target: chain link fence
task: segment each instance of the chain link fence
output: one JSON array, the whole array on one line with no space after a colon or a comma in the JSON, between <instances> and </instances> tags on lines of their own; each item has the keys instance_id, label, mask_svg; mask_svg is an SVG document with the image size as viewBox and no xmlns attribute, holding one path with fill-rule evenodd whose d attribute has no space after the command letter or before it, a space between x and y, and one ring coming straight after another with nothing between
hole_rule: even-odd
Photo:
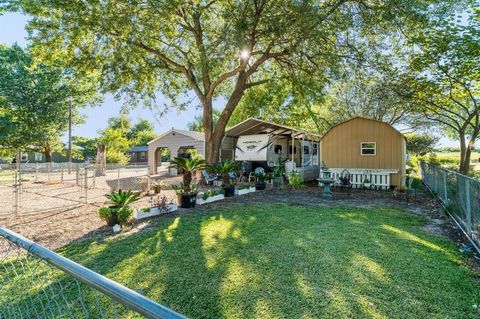
<instances>
[{"instance_id":1,"label":"chain link fence","mask_svg":"<svg viewBox=\"0 0 480 319\"><path fill-rule=\"evenodd\" d=\"M432 193L440 199L448 212L479 251L480 243L480 181L465 175L434 165L421 162L420 164L422 180Z\"/></svg>"},{"instance_id":2,"label":"chain link fence","mask_svg":"<svg viewBox=\"0 0 480 319\"><path fill-rule=\"evenodd\" d=\"M150 187L150 171L148 165L121 165L111 164L104 166L82 163L41 163L29 164L21 163L18 168L11 165L0 165L0 214L23 213L33 213L70 208L90 204L102 204L105 200L104 194L120 189L131 189L137 191L147 191Z\"/></svg>"},{"instance_id":3,"label":"chain link fence","mask_svg":"<svg viewBox=\"0 0 480 319\"><path fill-rule=\"evenodd\" d=\"M139 294L41 246L19 235L4 228L0 227L0 319L18 318L119 318L145 317L150 318L184 318L183 316Z\"/></svg>"}]
</instances>

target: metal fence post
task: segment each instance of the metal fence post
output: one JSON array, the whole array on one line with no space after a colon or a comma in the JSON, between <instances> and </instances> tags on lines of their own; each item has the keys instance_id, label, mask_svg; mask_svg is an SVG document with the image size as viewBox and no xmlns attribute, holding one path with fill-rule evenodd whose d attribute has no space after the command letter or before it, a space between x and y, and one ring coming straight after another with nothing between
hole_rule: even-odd
<instances>
[{"instance_id":1,"label":"metal fence post","mask_svg":"<svg viewBox=\"0 0 480 319\"><path fill-rule=\"evenodd\" d=\"M121 190L120 189L120 164L118 164L117 167L117 191Z\"/></svg>"},{"instance_id":2,"label":"metal fence post","mask_svg":"<svg viewBox=\"0 0 480 319\"><path fill-rule=\"evenodd\" d=\"M85 203L88 203L87 195L88 191L88 168L89 167L85 166L84 171L84 181L85 197Z\"/></svg>"},{"instance_id":3,"label":"metal fence post","mask_svg":"<svg viewBox=\"0 0 480 319\"><path fill-rule=\"evenodd\" d=\"M96 186L96 166L97 165L93 166L92 173L92 188L95 188Z\"/></svg>"},{"instance_id":4,"label":"metal fence post","mask_svg":"<svg viewBox=\"0 0 480 319\"><path fill-rule=\"evenodd\" d=\"M443 170L443 175L444 191L444 202L445 204L448 203L448 199L447 182L447 174L446 170Z\"/></svg>"},{"instance_id":5,"label":"metal fence post","mask_svg":"<svg viewBox=\"0 0 480 319\"><path fill-rule=\"evenodd\" d=\"M39 164L40 163L36 162L36 168L35 177L35 181L38 182L38 176L39 168Z\"/></svg>"},{"instance_id":6,"label":"metal fence post","mask_svg":"<svg viewBox=\"0 0 480 319\"><path fill-rule=\"evenodd\" d=\"M465 205L466 209L465 214L466 222L467 232L471 237L472 231L471 210L470 195L470 184L468 178L464 178L465 180Z\"/></svg>"},{"instance_id":7,"label":"metal fence post","mask_svg":"<svg viewBox=\"0 0 480 319\"><path fill-rule=\"evenodd\" d=\"M64 167L63 163L60 163L61 169L61 182L65 181L64 180Z\"/></svg>"},{"instance_id":8,"label":"metal fence post","mask_svg":"<svg viewBox=\"0 0 480 319\"><path fill-rule=\"evenodd\" d=\"M19 184L18 182L19 178L19 174L18 170L15 170L14 177L14 184L15 202L15 213L18 214L20 213L20 209L19 204L20 200L19 196L20 196Z\"/></svg>"},{"instance_id":9,"label":"metal fence post","mask_svg":"<svg viewBox=\"0 0 480 319\"><path fill-rule=\"evenodd\" d=\"M76 185L79 186L79 172L80 174L79 170L79 166L77 166L76 169Z\"/></svg>"},{"instance_id":10,"label":"metal fence post","mask_svg":"<svg viewBox=\"0 0 480 319\"><path fill-rule=\"evenodd\" d=\"M151 175L150 166L148 166L147 169L147 193L150 192L151 188Z\"/></svg>"},{"instance_id":11,"label":"metal fence post","mask_svg":"<svg viewBox=\"0 0 480 319\"><path fill-rule=\"evenodd\" d=\"M48 181L50 181L50 164L52 164L47 162L46 165L47 163L47 171Z\"/></svg>"}]
</instances>

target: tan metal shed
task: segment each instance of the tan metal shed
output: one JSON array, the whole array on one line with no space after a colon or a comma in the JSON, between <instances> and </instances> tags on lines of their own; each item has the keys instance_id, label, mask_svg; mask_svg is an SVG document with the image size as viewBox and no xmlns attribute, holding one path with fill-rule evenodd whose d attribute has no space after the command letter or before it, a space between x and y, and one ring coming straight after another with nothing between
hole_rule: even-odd
<instances>
[{"instance_id":1,"label":"tan metal shed","mask_svg":"<svg viewBox=\"0 0 480 319\"><path fill-rule=\"evenodd\" d=\"M406 140L403 134L389 124L384 122L360 117L356 117L330 128L320 141L320 155L321 161L335 173L337 174L346 169L351 173L379 175L386 176L386 180L381 183L397 186L404 182L401 177L405 175L406 159Z\"/></svg>"},{"instance_id":2,"label":"tan metal shed","mask_svg":"<svg viewBox=\"0 0 480 319\"><path fill-rule=\"evenodd\" d=\"M153 174L157 174L157 169L161 164L161 151L164 149L168 149L170 154L170 160L180 155L183 149L184 150L195 148L199 154L205 157L205 138L203 132L188 131L172 128L172 129L149 142L148 143L148 164Z\"/></svg>"}]
</instances>

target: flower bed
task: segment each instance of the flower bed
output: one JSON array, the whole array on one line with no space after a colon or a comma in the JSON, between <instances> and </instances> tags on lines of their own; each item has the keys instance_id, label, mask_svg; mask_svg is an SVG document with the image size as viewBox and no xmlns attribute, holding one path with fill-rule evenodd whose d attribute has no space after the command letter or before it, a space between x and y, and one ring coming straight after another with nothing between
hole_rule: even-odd
<instances>
[{"instance_id":1,"label":"flower bed","mask_svg":"<svg viewBox=\"0 0 480 319\"><path fill-rule=\"evenodd\" d=\"M238 187L235 191L235 195L243 195L253 192L255 192L255 187L251 186L247 187L249 188L242 188L238 189Z\"/></svg>"},{"instance_id":2,"label":"flower bed","mask_svg":"<svg viewBox=\"0 0 480 319\"><path fill-rule=\"evenodd\" d=\"M220 200L223 200L225 197L223 191L224 190L211 190L203 193L199 193L197 199L197 205L201 205L213 202Z\"/></svg>"},{"instance_id":3,"label":"flower bed","mask_svg":"<svg viewBox=\"0 0 480 319\"><path fill-rule=\"evenodd\" d=\"M176 211L179 207L175 204L168 204L162 207L159 206L148 208L148 210L140 209L135 212L134 217L136 219L142 219L160 215Z\"/></svg>"}]
</instances>

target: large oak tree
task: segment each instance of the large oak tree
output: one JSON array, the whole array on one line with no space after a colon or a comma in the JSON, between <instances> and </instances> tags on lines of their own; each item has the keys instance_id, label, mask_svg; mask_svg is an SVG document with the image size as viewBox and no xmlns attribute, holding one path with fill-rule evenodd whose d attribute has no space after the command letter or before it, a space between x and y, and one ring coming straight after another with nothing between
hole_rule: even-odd
<instances>
[{"instance_id":1,"label":"large oak tree","mask_svg":"<svg viewBox=\"0 0 480 319\"><path fill-rule=\"evenodd\" d=\"M403 25L423 19L422 12L434 1L400 0L326 0L322 1L252 0L239 1L229 0L184 0L84 1L18 0L24 12L33 17L29 25L37 56L53 60L58 59L77 69L98 71L99 79L105 90L152 100L158 90L171 99L174 105L180 106L193 91L203 111L203 124L206 141L206 157L209 162L217 161L226 126L235 109L248 89L275 81L277 73L306 74L313 78L322 73L338 58L353 52L350 43L351 36L361 37L372 31L371 27L381 31L393 25ZM217 122L213 125L212 102L221 96L227 101Z\"/></svg>"}]
</instances>

